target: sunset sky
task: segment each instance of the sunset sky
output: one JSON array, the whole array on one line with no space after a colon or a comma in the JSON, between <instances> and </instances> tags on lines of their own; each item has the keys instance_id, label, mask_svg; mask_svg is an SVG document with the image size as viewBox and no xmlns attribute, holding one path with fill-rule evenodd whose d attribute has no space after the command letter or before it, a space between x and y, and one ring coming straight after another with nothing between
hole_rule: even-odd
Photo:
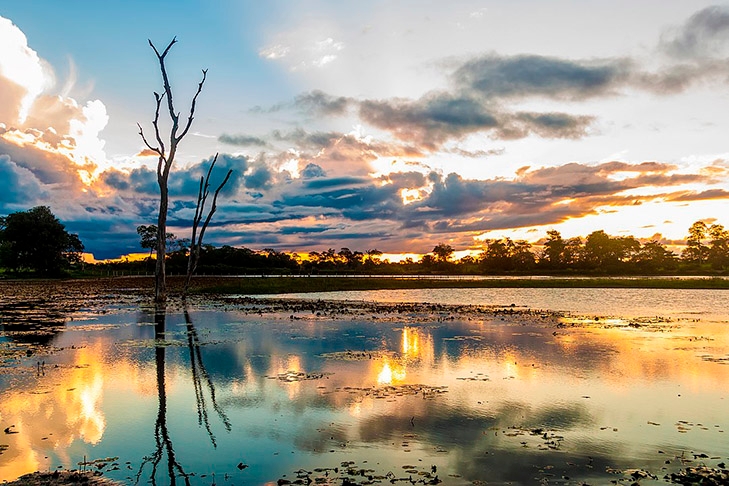
<instances>
[{"instance_id":1,"label":"sunset sky","mask_svg":"<svg viewBox=\"0 0 729 486\"><path fill-rule=\"evenodd\" d=\"M3 1L0 12L0 215L46 204L98 259L140 251L136 226L157 222L156 158L145 154L136 123L152 134L153 92L161 90L159 69L147 39L162 49L177 36L167 61L177 108L185 118L202 69L209 70L191 131L182 142L171 180L170 231L188 238L200 177L218 151L217 178L233 168L205 243L301 251L348 248L423 253L444 241L459 250L480 247L485 239L505 236L536 242L552 228L571 238L602 229L609 233L678 242L697 219L729 225L729 4L682 0L600 1L231 1L141 1L109 2Z\"/></svg>"}]
</instances>

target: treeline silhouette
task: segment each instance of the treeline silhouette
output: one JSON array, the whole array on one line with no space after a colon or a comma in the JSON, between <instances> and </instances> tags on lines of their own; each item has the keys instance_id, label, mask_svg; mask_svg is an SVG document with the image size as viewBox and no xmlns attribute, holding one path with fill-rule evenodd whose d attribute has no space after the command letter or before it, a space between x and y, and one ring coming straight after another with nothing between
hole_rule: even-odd
<instances>
[{"instance_id":1,"label":"treeline silhouette","mask_svg":"<svg viewBox=\"0 0 729 486\"><path fill-rule=\"evenodd\" d=\"M594 231L587 236L564 239L558 231L552 230L538 246L522 240L513 240L507 237L485 241L481 253L453 259L455 251L449 244L441 243L416 261L410 258L397 262L386 260L378 250L356 251L345 248L311 252L303 256L269 249L257 250L241 247L203 245L197 274L208 275L264 274L362 274L385 275L459 274L512 275L542 274L553 275L718 275L729 274L729 232L721 225L698 221L689 228L686 244L680 254L670 250L657 240L642 242L632 236L611 236L602 230ZM128 261L95 265L98 270L150 273L154 266L154 258L150 257L142 261ZM185 274L187 249L183 247L168 254L167 266L170 273Z\"/></svg>"}]
</instances>

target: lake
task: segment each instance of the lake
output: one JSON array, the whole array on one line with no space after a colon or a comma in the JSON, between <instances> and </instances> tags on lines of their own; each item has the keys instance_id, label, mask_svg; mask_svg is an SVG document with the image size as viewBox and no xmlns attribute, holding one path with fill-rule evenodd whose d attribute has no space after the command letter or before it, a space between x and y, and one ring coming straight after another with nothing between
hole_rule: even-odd
<instances>
[{"instance_id":1,"label":"lake","mask_svg":"<svg viewBox=\"0 0 729 486\"><path fill-rule=\"evenodd\" d=\"M302 294L271 302L232 297L211 303L196 300L186 308L176 302L162 312L138 302L119 301L99 307L81 305L63 309L51 331L28 334L4 323L0 344L4 364L0 370L0 454L0 480L12 480L31 471L79 468L103 470L106 477L132 484L370 484L374 483L463 484L603 484L613 481L665 484L664 476L704 464L716 468L729 461L729 314L726 290L561 289L440 289ZM331 299L355 304L330 304Z\"/></svg>"}]
</instances>

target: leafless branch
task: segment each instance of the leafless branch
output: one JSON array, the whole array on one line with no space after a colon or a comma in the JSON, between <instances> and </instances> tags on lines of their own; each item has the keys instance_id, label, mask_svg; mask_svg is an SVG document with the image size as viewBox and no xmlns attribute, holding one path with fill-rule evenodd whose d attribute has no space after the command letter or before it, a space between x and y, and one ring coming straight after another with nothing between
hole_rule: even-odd
<instances>
[{"instance_id":1,"label":"leafless branch","mask_svg":"<svg viewBox=\"0 0 729 486\"><path fill-rule=\"evenodd\" d=\"M204 236L204 233L213 215L217 209L217 200L219 193L228 181L233 172L230 168L222 182L215 191L211 208L201 229L199 239L201 243Z\"/></svg>"},{"instance_id":2,"label":"leafless branch","mask_svg":"<svg viewBox=\"0 0 729 486\"><path fill-rule=\"evenodd\" d=\"M153 121L153 125L155 132L156 139L160 148L161 155L164 156L165 150L165 146L160 132L159 125L159 119L161 103L163 98L164 98L165 94L160 95L156 92L154 92L155 99L156 103L155 116Z\"/></svg>"},{"instance_id":3,"label":"leafless branch","mask_svg":"<svg viewBox=\"0 0 729 486\"><path fill-rule=\"evenodd\" d=\"M232 168L228 171L224 179L220 184L215 191L211 207L201 227L200 224L203 216L207 199L209 195L210 179L215 163L217 162L218 154L216 154L213 159L205 177L201 177L196 210L193 222L190 252L188 259L188 264L187 273L183 290L183 297L186 296L192 276L196 270L199 259L202 243L204 238L204 234L213 216L217 209L217 199L220 192L230 179L233 171ZM198 227L200 231L198 235Z\"/></svg>"},{"instance_id":4,"label":"leafless branch","mask_svg":"<svg viewBox=\"0 0 729 486\"><path fill-rule=\"evenodd\" d=\"M194 118L194 113L197 99L202 90L204 84L206 80L207 68L201 71L203 73L201 81L199 82L197 91L192 100L191 105L190 112L187 123L181 135L177 139L178 141L185 137L188 132L190 128Z\"/></svg>"},{"instance_id":5,"label":"leafless branch","mask_svg":"<svg viewBox=\"0 0 729 486\"><path fill-rule=\"evenodd\" d=\"M159 148L151 146L151 145L146 138L142 127L139 123L137 125L139 129L139 134L147 148L159 154L159 155L163 155Z\"/></svg>"}]
</instances>

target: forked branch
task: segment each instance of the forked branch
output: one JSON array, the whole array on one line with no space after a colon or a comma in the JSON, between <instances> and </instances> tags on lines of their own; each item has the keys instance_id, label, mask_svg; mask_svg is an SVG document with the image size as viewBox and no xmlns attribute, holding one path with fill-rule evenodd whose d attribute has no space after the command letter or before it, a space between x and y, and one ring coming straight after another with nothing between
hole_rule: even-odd
<instances>
[{"instance_id":1,"label":"forked branch","mask_svg":"<svg viewBox=\"0 0 729 486\"><path fill-rule=\"evenodd\" d=\"M205 232L213 216L217 209L217 199L220 192L229 180L232 174L233 170L229 169L225 177L214 192L211 208L203 222L203 216L205 212L205 206L209 195L210 183L210 178L215 164L217 161L218 155L217 152L213 159L205 177L201 177L195 215L193 221L190 251L185 284L183 290L183 298L187 294L192 276L196 271Z\"/></svg>"}]
</instances>

